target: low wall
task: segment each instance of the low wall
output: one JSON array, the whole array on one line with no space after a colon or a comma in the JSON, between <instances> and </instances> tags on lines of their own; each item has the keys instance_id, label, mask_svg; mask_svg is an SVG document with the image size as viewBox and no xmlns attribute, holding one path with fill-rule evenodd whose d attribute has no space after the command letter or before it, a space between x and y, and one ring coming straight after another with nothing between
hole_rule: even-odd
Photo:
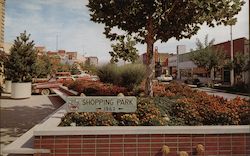
<instances>
[{"instance_id":1,"label":"low wall","mask_svg":"<svg viewBox=\"0 0 250 156\"><path fill-rule=\"evenodd\" d=\"M202 144L206 151L201 155L210 156L243 156L250 155L250 125L242 126L146 126L131 127L127 126L93 127L58 127L61 117L65 114L65 110L63 109L51 116L52 117L36 128L33 133L35 137L34 142L34 149L48 149L49 153L42 153L44 154L37 153L33 155L38 156L78 156L82 155L87 156L162 156L161 150L163 145L167 145L170 149L168 156L175 156L179 155L180 151L185 151L190 155L196 155L196 148L197 144Z\"/></svg>"},{"instance_id":2,"label":"low wall","mask_svg":"<svg viewBox=\"0 0 250 156\"><path fill-rule=\"evenodd\" d=\"M196 148L197 144L202 144L205 148L204 155L231 156L243 156L250 155L250 139L249 135L245 134L205 134L201 135L189 134L184 135L180 134L141 134L119 135L70 135L56 136L58 135L50 136L35 136L35 148L41 149L50 149L51 153L49 154L41 154L44 155L63 156L70 155L74 156L78 155L95 156L158 156L162 155L161 151L162 145L167 145L170 149L169 156L175 156L181 151L186 151L190 155L196 155ZM40 155L39 153L34 155ZM126 131L126 128L123 129Z\"/></svg>"}]
</instances>

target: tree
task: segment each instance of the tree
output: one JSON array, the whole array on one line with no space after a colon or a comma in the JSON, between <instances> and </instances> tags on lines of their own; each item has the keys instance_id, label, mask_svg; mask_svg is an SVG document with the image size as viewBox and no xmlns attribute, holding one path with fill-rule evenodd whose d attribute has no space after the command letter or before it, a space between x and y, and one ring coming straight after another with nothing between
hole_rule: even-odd
<instances>
[{"instance_id":1,"label":"tree","mask_svg":"<svg viewBox=\"0 0 250 156\"><path fill-rule=\"evenodd\" d=\"M95 22L105 24L105 34L108 39L115 40L120 36L116 33L112 33L113 28L117 28L126 32L126 33L135 37L136 41L147 44L147 70L146 74L147 76L145 90L147 95L153 96L152 84L154 63L153 58L153 48L154 44L157 40L161 40L163 42L167 42L170 38L174 37L178 40L184 38L189 38L197 32L205 21L210 26L225 24L237 14L241 10L241 6L244 4L243 0L208 0L210 1L204 0L89 0L89 4L87 6L90 11L91 20Z\"/></svg>"},{"instance_id":2,"label":"tree","mask_svg":"<svg viewBox=\"0 0 250 156\"><path fill-rule=\"evenodd\" d=\"M6 76L11 78L13 82L30 82L32 79L36 74L36 69L37 53L34 46L35 45L33 40L29 42L30 34L28 35L27 36L26 31L23 32L25 33L20 33L20 37L19 35L14 41L14 43L10 50L9 62L8 60L5 65L5 69L6 67L8 72Z\"/></svg>"},{"instance_id":3,"label":"tree","mask_svg":"<svg viewBox=\"0 0 250 156\"><path fill-rule=\"evenodd\" d=\"M234 58L233 61L229 64L231 64L231 68L233 68L236 76L237 76L239 77L235 80L240 81L242 80L240 80L242 77L242 73L245 71L249 70L249 58L243 55L245 54L238 52L235 56L234 54Z\"/></svg>"},{"instance_id":4,"label":"tree","mask_svg":"<svg viewBox=\"0 0 250 156\"><path fill-rule=\"evenodd\" d=\"M192 52L190 56L191 60L199 67L202 67L209 71L211 74L212 79L214 76L212 70L213 69L218 68L222 68L224 65L226 57L225 53L219 48L214 47L213 45L215 40L213 38L212 40L208 42L208 35L206 35L205 38L204 44L198 39L197 38L196 45L197 46L195 51L191 50Z\"/></svg>"},{"instance_id":5,"label":"tree","mask_svg":"<svg viewBox=\"0 0 250 156\"><path fill-rule=\"evenodd\" d=\"M74 64L70 66L70 71L72 75L75 75L80 73L80 70L78 68L79 65L76 63L74 63Z\"/></svg>"},{"instance_id":6,"label":"tree","mask_svg":"<svg viewBox=\"0 0 250 156\"><path fill-rule=\"evenodd\" d=\"M52 65L50 59L47 55L43 55L39 58L38 59L36 65L36 74L38 78L45 78L49 75L51 74L52 70Z\"/></svg>"},{"instance_id":7,"label":"tree","mask_svg":"<svg viewBox=\"0 0 250 156\"><path fill-rule=\"evenodd\" d=\"M112 57L110 62L118 62L120 58L121 59L124 60L126 63L126 61L134 63L138 58L139 57L138 52L138 51L134 46L136 45L136 41L134 40L132 40L131 36L128 35L127 38L126 36L127 42L124 37L120 37L118 40L118 42L119 43L113 44L111 46L113 49L113 51L109 52L111 56Z\"/></svg>"}]
</instances>

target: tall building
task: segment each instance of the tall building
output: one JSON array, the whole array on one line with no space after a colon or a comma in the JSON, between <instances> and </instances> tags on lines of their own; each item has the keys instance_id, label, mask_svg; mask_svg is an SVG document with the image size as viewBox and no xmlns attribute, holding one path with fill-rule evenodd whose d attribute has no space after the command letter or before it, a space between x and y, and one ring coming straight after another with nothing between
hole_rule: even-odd
<instances>
[{"instance_id":1,"label":"tall building","mask_svg":"<svg viewBox=\"0 0 250 156\"><path fill-rule=\"evenodd\" d=\"M0 47L3 51L4 45L3 46L4 43L4 28L5 14L5 0L0 0Z\"/></svg>"}]
</instances>

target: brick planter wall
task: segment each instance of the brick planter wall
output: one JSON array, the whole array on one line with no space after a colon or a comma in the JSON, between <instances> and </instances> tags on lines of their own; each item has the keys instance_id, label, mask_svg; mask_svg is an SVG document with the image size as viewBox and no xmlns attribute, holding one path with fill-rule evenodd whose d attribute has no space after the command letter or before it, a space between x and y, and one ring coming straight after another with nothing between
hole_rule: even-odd
<instances>
[{"instance_id":1,"label":"brick planter wall","mask_svg":"<svg viewBox=\"0 0 250 156\"><path fill-rule=\"evenodd\" d=\"M195 148L197 144L202 144L205 148L204 156L245 156L250 155L250 134L138 134L116 135L80 135L40 136L35 136L34 147L37 149L50 149L52 153L46 154L33 154L36 156L78 156L82 155L87 156L162 156L161 149L163 145L169 146L170 150L169 156L177 156L180 151L186 151L190 155L197 155Z\"/></svg>"}]
</instances>

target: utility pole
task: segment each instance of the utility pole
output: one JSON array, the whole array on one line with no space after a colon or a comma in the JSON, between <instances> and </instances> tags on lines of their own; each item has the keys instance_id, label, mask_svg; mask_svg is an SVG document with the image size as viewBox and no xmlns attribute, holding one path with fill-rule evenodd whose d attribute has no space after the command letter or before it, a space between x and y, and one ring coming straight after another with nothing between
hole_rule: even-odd
<instances>
[{"instance_id":1,"label":"utility pole","mask_svg":"<svg viewBox=\"0 0 250 156\"><path fill-rule=\"evenodd\" d=\"M58 51L58 32L56 35L56 51Z\"/></svg>"},{"instance_id":2,"label":"utility pole","mask_svg":"<svg viewBox=\"0 0 250 156\"><path fill-rule=\"evenodd\" d=\"M230 51L230 56L232 63L234 59L233 56L234 58L233 49L233 45L232 30L232 25L230 25L230 38L231 36L230 44L230 48L231 46ZM234 84L234 69L232 68L230 72L230 83L232 87Z\"/></svg>"}]
</instances>

